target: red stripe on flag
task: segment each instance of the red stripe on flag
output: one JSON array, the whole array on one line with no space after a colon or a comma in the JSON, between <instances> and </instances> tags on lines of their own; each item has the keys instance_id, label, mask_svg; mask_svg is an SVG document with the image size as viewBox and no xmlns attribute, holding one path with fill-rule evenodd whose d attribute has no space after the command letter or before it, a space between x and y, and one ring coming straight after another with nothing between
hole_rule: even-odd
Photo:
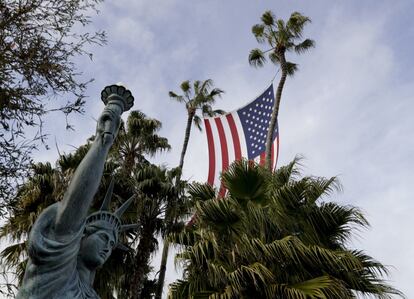
<instances>
[{"instance_id":1,"label":"red stripe on flag","mask_svg":"<svg viewBox=\"0 0 414 299\"><path fill-rule=\"evenodd\" d=\"M208 145L209 159L209 166L208 181L207 179L208 184L212 185L214 184L214 180L216 163L215 158L214 141L213 139L211 126L208 119L204 119L206 131Z\"/></svg>"},{"instance_id":2,"label":"red stripe on flag","mask_svg":"<svg viewBox=\"0 0 414 299\"><path fill-rule=\"evenodd\" d=\"M228 151L227 142L223 126L220 118L216 118L214 119L217 127L220 141L222 158L222 171L225 171L228 167L229 162L228 159Z\"/></svg>"},{"instance_id":3,"label":"red stripe on flag","mask_svg":"<svg viewBox=\"0 0 414 299\"><path fill-rule=\"evenodd\" d=\"M262 154L261 152L260 159L259 165L260 164L262 166L266 165L265 164L265 160L266 152L265 150Z\"/></svg>"},{"instance_id":4,"label":"red stripe on flag","mask_svg":"<svg viewBox=\"0 0 414 299\"><path fill-rule=\"evenodd\" d=\"M227 170L229 162L228 159L228 151L227 142L223 126L220 118L214 118L217 127L220 141L221 148L222 162L222 172L226 170ZM224 197L225 191L225 189L222 183L221 184L219 194L220 197Z\"/></svg>"},{"instance_id":5,"label":"red stripe on flag","mask_svg":"<svg viewBox=\"0 0 414 299\"><path fill-rule=\"evenodd\" d=\"M235 157L236 162L237 161L241 159L241 151L240 142L236 126L233 116L230 114L229 114L225 116L227 120L230 128L233 141Z\"/></svg>"}]
</instances>

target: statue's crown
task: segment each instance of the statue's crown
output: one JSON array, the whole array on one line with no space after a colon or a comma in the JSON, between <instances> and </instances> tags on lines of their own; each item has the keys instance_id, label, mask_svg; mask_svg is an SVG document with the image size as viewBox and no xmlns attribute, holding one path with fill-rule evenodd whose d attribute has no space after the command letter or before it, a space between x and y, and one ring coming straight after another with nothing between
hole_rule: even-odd
<instances>
[{"instance_id":1,"label":"statue's crown","mask_svg":"<svg viewBox=\"0 0 414 299\"><path fill-rule=\"evenodd\" d=\"M93 213L88 216L86 220L86 225L90 225L94 223L104 222L104 223L117 232L117 234L124 231L136 228L140 225L137 224L132 224L122 225L121 217L128 208L132 202L135 196L132 196L126 201L114 212L110 212L109 208L113 192L114 183L114 179L112 178L104 199L99 211ZM123 245L119 244L116 246L122 249L128 249Z\"/></svg>"}]
</instances>

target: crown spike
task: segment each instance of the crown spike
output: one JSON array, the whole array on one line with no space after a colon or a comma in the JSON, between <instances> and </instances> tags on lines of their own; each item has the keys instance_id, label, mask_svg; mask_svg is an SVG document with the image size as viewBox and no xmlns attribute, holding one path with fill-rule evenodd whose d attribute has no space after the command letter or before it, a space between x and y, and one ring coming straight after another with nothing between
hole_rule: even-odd
<instances>
[{"instance_id":1,"label":"crown spike","mask_svg":"<svg viewBox=\"0 0 414 299\"><path fill-rule=\"evenodd\" d=\"M121 218L121 217L126 210L130 205L135 197L135 195L132 195L129 199L122 204L122 206L117 209L114 213L117 217Z\"/></svg>"},{"instance_id":2,"label":"crown spike","mask_svg":"<svg viewBox=\"0 0 414 299\"><path fill-rule=\"evenodd\" d=\"M102 211L109 211L109 207L111 200L113 192L114 184L114 179L112 176L110 184L107 191L103 202L100 209Z\"/></svg>"},{"instance_id":3,"label":"crown spike","mask_svg":"<svg viewBox=\"0 0 414 299\"><path fill-rule=\"evenodd\" d=\"M133 230L140 227L140 224L128 224L126 225L122 225L120 229L120 232L128 231L129 230Z\"/></svg>"}]
</instances>

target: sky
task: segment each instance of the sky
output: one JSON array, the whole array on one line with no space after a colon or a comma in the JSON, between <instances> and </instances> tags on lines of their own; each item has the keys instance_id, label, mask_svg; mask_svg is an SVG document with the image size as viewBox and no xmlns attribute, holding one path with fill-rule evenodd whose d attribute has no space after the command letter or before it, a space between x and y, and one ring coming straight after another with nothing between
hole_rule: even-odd
<instances>
[{"instance_id":1,"label":"sky","mask_svg":"<svg viewBox=\"0 0 414 299\"><path fill-rule=\"evenodd\" d=\"M165 0L119 0L103 2L89 29L104 30L108 33L108 44L101 48L92 46L93 60L78 58L75 62L85 78L96 78L89 86L85 115L71 116L70 121L75 127L75 131L66 131L63 115L53 114L47 117L45 130L49 135L50 150L40 149L35 156L36 161L56 161L58 154L55 141L61 152L70 152L94 133L96 120L103 108L99 93L107 85L123 81L135 97L135 108L164 123L160 134L168 138L172 148L170 152L158 155L152 161L172 167L178 165L186 121L186 112L183 105L170 100L167 91L178 91L181 81L213 79L216 86L226 91L215 107L229 111L239 108L252 100L268 87L277 70L276 66L269 64L259 70L249 66L247 57L250 50L259 46L251 33L251 27L259 21L263 11L272 10L278 18L287 19L292 12L299 11L313 20L305 29L304 36L315 40L316 47L304 55L288 54L288 59L299 64L298 74L286 81L279 114L280 142L279 165L285 165L297 155L303 155L303 173L327 177L338 176L343 186L343 191L325 199L359 207L365 214L372 227L359 233L349 246L363 250L390 268L389 282L410 298L414 298L414 289L411 280L414 276L413 221L411 213L414 209L412 198L414 139L411 132L414 128L413 110L414 46L414 2L401 0L395 1L329 1L207 0L201 1ZM205 134L193 129L184 166L184 178L206 182L208 160ZM174 268L172 257L168 266L167 283L180 278L180 270ZM155 254L152 265L158 269L159 256Z\"/></svg>"}]
</instances>

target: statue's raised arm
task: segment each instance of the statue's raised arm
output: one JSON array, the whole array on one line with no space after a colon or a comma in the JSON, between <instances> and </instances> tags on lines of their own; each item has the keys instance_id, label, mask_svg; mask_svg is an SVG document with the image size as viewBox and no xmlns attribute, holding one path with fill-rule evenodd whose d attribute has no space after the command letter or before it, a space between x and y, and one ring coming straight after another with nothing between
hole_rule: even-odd
<instances>
[{"instance_id":1,"label":"statue's raised arm","mask_svg":"<svg viewBox=\"0 0 414 299\"><path fill-rule=\"evenodd\" d=\"M28 245L28 261L23 281L16 299L43 299L47 298L60 299L100 299L93 289L93 283L96 269L104 264L115 246L124 247L118 243L118 234L122 231L134 227L134 225L122 225L121 215L132 201L132 197L114 212L109 212L109 202L112 196L113 180L111 183L100 211L88 215L88 211L101 180L105 161L119 129L121 114L131 108L133 104L133 98L130 92L122 86L113 85L105 88L102 92L102 99L105 104L104 110L98 120L95 138L90 148L76 170L62 201L53 204L45 209L39 216L34 224L30 233Z\"/></svg>"},{"instance_id":2,"label":"statue's raised arm","mask_svg":"<svg viewBox=\"0 0 414 299\"><path fill-rule=\"evenodd\" d=\"M77 230L84 221L94 196L97 191L102 177L105 161L109 150L118 132L121 114L132 107L133 99L131 93L121 86L113 85L104 89L102 93L102 99L106 105L97 123L96 134L92 145L88 152L76 170L62 201L59 206L55 229L56 234L64 234L70 231Z\"/></svg>"}]
</instances>

